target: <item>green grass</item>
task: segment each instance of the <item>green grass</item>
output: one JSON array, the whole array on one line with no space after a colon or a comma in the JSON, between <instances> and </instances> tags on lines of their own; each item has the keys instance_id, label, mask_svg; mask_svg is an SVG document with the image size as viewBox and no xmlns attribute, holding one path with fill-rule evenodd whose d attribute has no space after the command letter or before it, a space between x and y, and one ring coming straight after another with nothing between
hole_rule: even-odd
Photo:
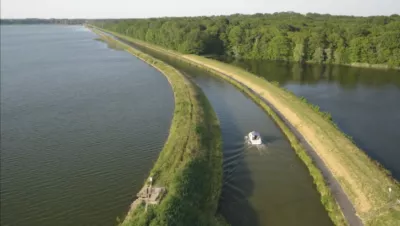
<instances>
[{"instance_id":1,"label":"green grass","mask_svg":"<svg viewBox=\"0 0 400 226\"><path fill-rule=\"evenodd\" d=\"M321 196L321 201L331 219L336 226L343 225L347 225L347 224L339 207L331 193L329 188L326 183L321 172L314 164L311 158L304 149L296 137L292 132L274 111L259 98L259 96L254 95L250 90L234 80L229 80L229 82L235 86L251 98L269 114L280 128L289 140L292 147L295 151L298 157L301 159L308 169L310 174L312 177L317 189ZM216 73L211 71L209 72Z\"/></svg>"},{"instance_id":2,"label":"green grass","mask_svg":"<svg viewBox=\"0 0 400 226\"><path fill-rule=\"evenodd\" d=\"M321 173L315 165L297 139L291 131L269 106L264 103L259 97L255 95L249 90L245 87L233 80L228 81L250 97L266 111L275 121L282 130L289 140L296 153L299 157L306 165L313 179L317 189L321 195L321 201L335 225L347 225L340 210L336 202L332 196L330 190L326 184ZM215 71L210 70L206 68L202 67L204 69L215 74ZM164 54L172 55L170 54L172 53L163 51ZM198 67L199 65L194 64L191 62L186 62ZM159 51L162 49L156 49Z\"/></svg>"},{"instance_id":3,"label":"green grass","mask_svg":"<svg viewBox=\"0 0 400 226\"><path fill-rule=\"evenodd\" d=\"M219 68L223 71L236 75L250 87L261 87L271 96L277 101L295 113L301 122L301 125L294 125L301 130L305 126L312 130L315 135L311 143L315 141L323 145L316 148L317 153L324 156L324 162L334 159L337 164L331 165L327 164L338 181L355 206L357 213L366 225L395 225L399 224L400 210L397 205L395 208L386 209L385 206L400 198L400 188L399 183L390 176L389 172L378 163L372 160L361 150L355 145L351 138L339 130L329 114L320 111L319 108L307 102L304 98L300 98L280 87L250 73L230 65L197 56L188 56L207 64ZM389 199L388 187L392 188L392 197ZM370 206L366 209L362 199L366 200ZM383 213L377 214L381 209L385 209ZM317 185L322 182L314 181ZM337 169L340 168L341 172Z\"/></svg>"},{"instance_id":4,"label":"green grass","mask_svg":"<svg viewBox=\"0 0 400 226\"><path fill-rule=\"evenodd\" d=\"M145 211L143 203L135 209L130 211L121 225L224 225L225 223L221 216L216 215L217 208L222 186L222 150L219 123L211 106L201 90L174 68L121 42L117 41L94 30L108 42L112 42L156 68L166 76L173 90L175 101L175 108L169 135L164 147L150 174L153 178L155 185L167 187L167 194L159 205L152 205Z\"/></svg>"},{"instance_id":5,"label":"green grass","mask_svg":"<svg viewBox=\"0 0 400 226\"><path fill-rule=\"evenodd\" d=\"M298 97L279 86L237 67L217 61L194 55L185 55L118 34L113 33L122 38L161 52L218 74L222 72L231 76L253 89L258 91L261 96L275 103L275 107L279 107L289 113L289 120L305 137L328 167L354 205L357 213L366 225L399 225L400 212L399 205L395 205L391 208L385 208L400 197L400 186L380 164L372 160L354 144L351 138L338 129L336 125L332 122L330 114L321 112L319 108L310 104L304 99ZM282 129L288 137L299 156L307 166L321 195L321 200L335 224L340 225L344 224L343 219L338 207L321 175L320 171L316 168L309 156L304 151L299 143L287 132L291 132L281 124ZM389 196L388 187L392 188L392 195ZM279 120L270 113L275 120L279 125ZM240 88L245 92L244 86Z\"/></svg>"}]
</instances>

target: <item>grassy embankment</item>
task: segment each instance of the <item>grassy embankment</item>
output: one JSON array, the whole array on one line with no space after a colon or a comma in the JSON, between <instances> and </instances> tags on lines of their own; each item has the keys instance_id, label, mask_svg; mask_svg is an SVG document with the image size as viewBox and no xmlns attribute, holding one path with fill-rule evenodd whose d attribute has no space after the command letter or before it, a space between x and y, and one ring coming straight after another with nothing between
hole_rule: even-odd
<instances>
[{"instance_id":1,"label":"grassy embankment","mask_svg":"<svg viewBox=\"0 0 400 226\"><path fill-rule=\"evenodd\" d=\"M365 225L400 225L400 205L396 204L396 199L400 198L400 187L398 182L394 180L384 168L370 158L354 144L350 137L340 131L332 121L329 113L321 112L318 107L307 102L304 98L300 98L278 86L239 68L212 60L197 56L183 56L229 75L251 88L273 104L297 130L301 132L330 170L341 186L355 207L357 214ZM321 195L322 201L332 219L336 225L344 224L340 211L329 190L320 172L315 166L309 156L304 151L302 147L294 147L300 157L307 166ZM299 142L295 138L291 139L289 134L289 140ZM388 188L393 189L390 195Z\"/></svg>"},{"instance_id":2,"label":"grassy embankment","mask_svg":"<svg viewBox=\"0 0 400 226\"><path fill-rule=\"evenodd\" d=\"M262 101L261 102L260 98L250 91L234 80L229 80L229 82L251 97L254 100L272 117L285 134L289 140L292 146L298 155L307 166L313 178L318 190L321 195L321 201L335 225L346 225L342 215L337 204L331 195L330 191L326 184L320 171L316 168L311 159L305 151L295 136L285 124L271 108ZM177 59L183 60L188 63L198 67L199 65L181 58L176 52L169 50L163 49L153 45L136 40L131 39L127 37L122 36L116 33L112 33L121 38L123 38L141 45L171 56L174 57L178 57ZM203 67L206 71L208 69Z\"/></svg>"},{"instance_id":3,"label":"grassy embankment","mask_svg":"<svg viewBox=\"0 0 400 226\"><path fill-rule=\"evenodd\" d=\"M400 186L398 182L391 178L387 171L369 157L353 143L351 139L338 129L336 125L331 121L329 115L319 111L318 107L313 106L284 89L242 69L217 61L194 55L185 55L121 35L114 33L116 35L127 40L153 49L212 71L217 74L222 73L226 74L250 88L272 103L285 117L301 133L314 149L338 181L353 204L359 216L366 225L397 225L400 221L400 205L396 204L396 199L400 198ZM335 224L340 225L345 224L343 217L321 173L292 133L267 105L262 107L274 118L288 137L297 153L307 166L321 195L321 200ZM236 84L244 91L250 93L254 100L258 98L240 84ZM389 195L389 187L393 191Z\"/></svg>"},{"instance_id":4,"label":"grassy embankment","mask_svg":"<svg viewBox=\"0 0 400 226\"><path fill-rule=\"evenodd\" d=\"M118 41L97 32L102 38L119 46L157 69L165 75L172 87L175 100L175 108L169 135L164 147L158 159L150 173L156 186L163 186L167 188L167 194L159 205L150 205L146 212L143 204L130 210L127 216L121 225L219 225L224 224L223 219L216 214L222 183L222 151L220 129L217 117L208 101L199 88L172 67Z\"/></svg>"}]
</instances>

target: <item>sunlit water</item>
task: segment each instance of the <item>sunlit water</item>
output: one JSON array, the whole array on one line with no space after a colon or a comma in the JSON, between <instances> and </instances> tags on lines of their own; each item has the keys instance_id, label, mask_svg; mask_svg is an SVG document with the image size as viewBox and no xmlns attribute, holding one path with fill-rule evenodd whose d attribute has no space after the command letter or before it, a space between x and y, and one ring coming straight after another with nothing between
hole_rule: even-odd
<instances>
[{"instance_id":1,"label":"sunlit water","mask_svg":"<svg viewBox=\"0 0 400 226\"><path fill-rule=\"evenodd\" d=\"M153 68L125 52L111 49L104 43L94 40L97 36L81 26L43 26L1 26L1 225L17 226L22 225L32 226L61 225L115 225L117 216L122 217L127 211L134 195L138 192L166 140L172 116L174 103L172 91L165 77Z\"/></svg>"},{"instance_id":2,"label":"sunlit water","mask_svg":"<svg viewBox=\"0 0 400 226\"><path fill-rule=\"evenodd\" d=\"M259 225L300 226L316 225L321 226L332 224L320 201L320 197L313 184L312 179L303 163L299 159L283 134L270 117L257 105L250 99L231 85L213 76L206 72L148 50L135 46L143 51L163 60L181 71L192 79L198 84L210 101L220 121L223 141L224 166L224 174L222 195L219 206L219 211L232 226L255 226ZM244 136L254 130L261 133L265 147L259 148L247 145Z\"/></svg>"},{"instance_id":3,"label":"sunlit water","mask_svg":"<svg viewBox=\"0 0 400 226\"><path fill-rule=\"evenodd\" d=\"M352 137L356 144L375 160L377 160L393 173L394 177L400 181L400 70L383 70L334 65L304 65L289 63L265 61L245 61L228 61L271 81L276 81L289 90L299 96L304 96L312 103L320 106L321 110L330 112L333 119L344 132Z\"/></svg>"}]
</instances>

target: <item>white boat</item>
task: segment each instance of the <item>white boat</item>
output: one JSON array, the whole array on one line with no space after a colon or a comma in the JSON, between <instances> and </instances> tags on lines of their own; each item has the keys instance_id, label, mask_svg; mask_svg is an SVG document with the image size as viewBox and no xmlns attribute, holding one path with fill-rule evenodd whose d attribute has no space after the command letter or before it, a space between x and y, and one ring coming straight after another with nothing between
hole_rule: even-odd
<instances>
[{"instance_id":1,"label":"white boat","mask_svg":"<svg viewBox=\"0 0 400 226\"><path fill-rule=\"evenodd\" d=\"M260 133L256 132L257 131L253 131L249 133L247 137L246 137L249 144L256 145L261 145L262 143L262 141Z\"/></svg>"}]
</instances>

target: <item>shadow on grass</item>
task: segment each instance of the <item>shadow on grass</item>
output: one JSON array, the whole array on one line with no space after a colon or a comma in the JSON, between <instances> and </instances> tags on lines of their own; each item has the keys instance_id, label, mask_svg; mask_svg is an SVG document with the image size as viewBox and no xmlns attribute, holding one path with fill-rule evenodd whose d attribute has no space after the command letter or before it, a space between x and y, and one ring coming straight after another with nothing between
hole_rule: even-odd
<instances>
[{"instance_id":1,"label":"shadow on grass","mask_svg":"<svg viewBox=\"0 0 400 226\"><path fill-rule=\"evenodd\" d=\"M215 92L212 96L202 84L196 83L204 92L218 116L219 109L224 109L224 117L229 125L229 133L227 133L226 126L220 121L223 143L223 156L224 160L223 167L223 183L222 192L219 204L218 211L226 220L231 226L248 226L246 225L258 226L259 222L258 215L251 205L248 200L254 189L254 184L251 178L250 171L244 160L244 144L238 146L228 141L237 141L238 138L242 140L243 136L242 131L233 123L235 119L231 113L230 107L224 104L220 104L223 100L215 104L213 97L220 98L223 96ZM196 81L196 76L205 76L210 79L220 80L209 73L172 58L159 53L150 49L124 41L126 43L168 64L177 69L190 78ZM271 137L265 138L270 142L277 140L277 138ZM233 137L232 133L239 137ZM214 91L223 92L218 90Z\"/></svg>"}]
</instances>

